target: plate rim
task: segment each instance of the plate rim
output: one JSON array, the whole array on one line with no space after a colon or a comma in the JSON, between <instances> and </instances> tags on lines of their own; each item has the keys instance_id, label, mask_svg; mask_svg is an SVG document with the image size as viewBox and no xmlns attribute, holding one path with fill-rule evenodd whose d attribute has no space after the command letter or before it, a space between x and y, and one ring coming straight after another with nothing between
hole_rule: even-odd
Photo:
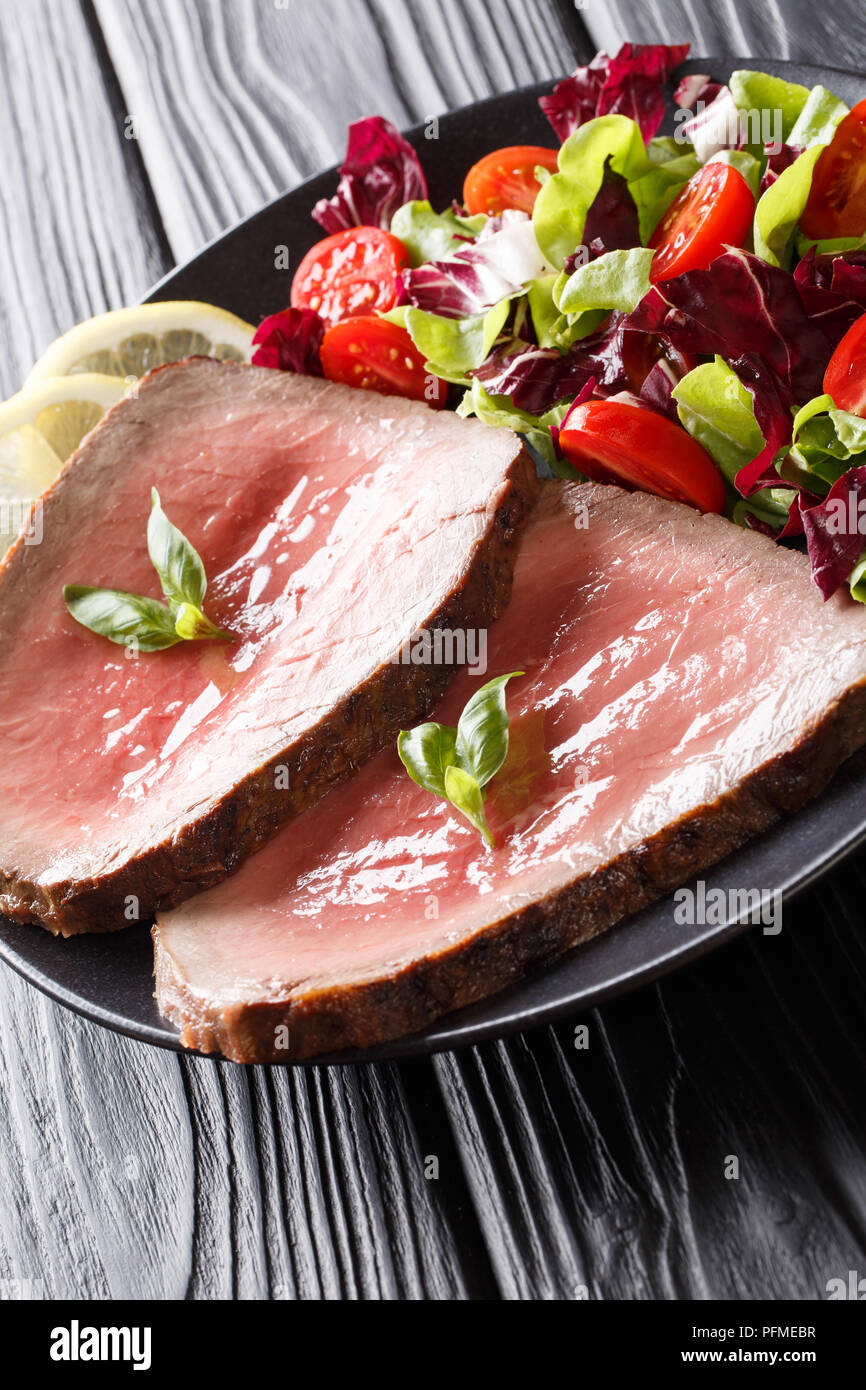
<instances>
[{"instance_id":1,"label":"plate rim","mask_svg":"<svg viewBox=\"0 0 866 1390\"><path fill-rule=\"evenodd\" d=\"M204 1053L180 1045L180 1033L165 1019L150 1024L132 1019L111 1007L88 1000L18 954L0 934L0 959L22 978L59 1005L114 1032L176 1054L237 1066L301 1067L338 1066L434 1055L555 1023L643 987L694 962L744 934L754 924L742 919L705 929L702 935L633 967L625 966L582 996L573 994L545 1003L520 1004L519 995L530 981L541 979L549 969L638 922L634 914L546 966L537 967L508 988L467 1007L442 1016L425 1029L372 1047L313 1057L263 1063L235 1063L220 1053ZM279 208L289 198L296 198L337 177L339 166L335 164L284 190L204 243L194 254L171 269L151 287L140 303L163 299L173 283L219 245ZM700 55L688 58L676 71L720 70L729 73L739 67L753 65L781 76L789 69L814 73L816 82L835 72L845 79L866 79L866 74L840 66L749 56ZM866 843L866 817L861 825L840 840L833 850L809 863L802 872L792 873L779 889L785 906L837 868ZM528 100L548 92L562 77L551 77L462 105L439 114L440 121L455 122L493 109L505 99ZM716 871L797 818L784 815L774 826L704 872ZM461 1016L501 999L504 1015L461 1025ZM427 122L419 122L402 132L416 146L423 138ZM10 923L16 931L43 931L35 925ZM834 781L857 757L855 753L834 773ZM818 805L828 795L829 787L803 809ZM648 905L647 911L664 901L664 897Z\"/></svg>"}]
</instances>

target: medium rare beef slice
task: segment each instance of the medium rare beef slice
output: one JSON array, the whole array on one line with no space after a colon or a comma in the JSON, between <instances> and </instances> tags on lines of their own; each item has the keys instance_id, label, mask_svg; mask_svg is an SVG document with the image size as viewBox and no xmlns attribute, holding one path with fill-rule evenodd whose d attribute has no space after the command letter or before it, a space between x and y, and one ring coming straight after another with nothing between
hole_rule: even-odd
<instances>
[{"instance_id":1,"label":"medium rare beef slice","mask_svg":"<svg viewBox=\"0 0 866 1390\"><path fill-rule=\"evenodd\" d=\"M451 726L482 679L523 669L508 685L511 743L507 763L488 788L487 812L499 846L491 852L465 818L409 780L392 747L285 830L233 879L159 918L155 929L157 996L162 1011L180 1027L185 1045L243 1061L276 1060L380 1043L490 994L692 877L822 789L839 763L866 740L866 612L844 597L822 604L804 557L720 519L648 496L600 486L548 483L521 543L510 606L489 632L487 676L458 675L435 718Z\"/></svg>"},{"instance_id":2,"label":"medium rare beef slice","mask_svg":"<svg viewBox=\"0 0 866 1390\"><path fill-rule=\"evenodd\" d=\"M347 777L435 701L453 672L447 664L426 668L394 659L417 630L481 628L504 606L509 593L517 536L538 489L534 470L517 437L411 402L275 371L193 359L152 373L89 436L44 500L44 544L13 549L0 576L0 910L22 921L38 920L56 933L115 929L220 881L289 819ZM161 653L137 655L83 629L66 613L61 589L72 582L160 596L144 543L152 487L158 487L166 513L200 551L209 579L207 613L235 638L230 644L186 642Z\"/></svg>"}]
</instances>

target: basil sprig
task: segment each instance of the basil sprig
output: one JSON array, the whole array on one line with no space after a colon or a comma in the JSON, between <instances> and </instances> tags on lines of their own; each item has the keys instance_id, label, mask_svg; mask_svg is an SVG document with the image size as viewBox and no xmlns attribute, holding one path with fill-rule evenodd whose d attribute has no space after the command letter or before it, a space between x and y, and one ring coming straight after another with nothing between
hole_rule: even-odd
<instances>
[{"instance_id":1,"label":"basil sprig","mask_svg":"<svg viewBox=\"0 0 866 1390\"><path fill-rule=\"evenodd\" d=\"M209 640L231 640L232 635L217 628L205 615L202 608L207 588L205 569L199 554L179 529L170 522L163 510L156 488L152 492L152 508L147 527L148 554L159 578L166 602L117 590L75 585L64 586L64 598L68 611L79 624L119 645L135 643L140 651L151 652L167 649L182 641Z\"/></svg>"},{"instance_id":2,"label":"basil sprig","mask_svg":"<svg viewBox=\"0 0 866 1390\"><path fill-rule=\"evenodd\" d=\"M508 681L525 673L513 672L492 680L479 689L466 705L455 728L430 722L399 734L398 753L410 777L424 789L449 802L479 831L488 845L495 846L495 841L486 819L484 804L484 789L501 768L507 756L509 743L509 720L505 700L505 687Z\"/></svg>"}]
</instances>

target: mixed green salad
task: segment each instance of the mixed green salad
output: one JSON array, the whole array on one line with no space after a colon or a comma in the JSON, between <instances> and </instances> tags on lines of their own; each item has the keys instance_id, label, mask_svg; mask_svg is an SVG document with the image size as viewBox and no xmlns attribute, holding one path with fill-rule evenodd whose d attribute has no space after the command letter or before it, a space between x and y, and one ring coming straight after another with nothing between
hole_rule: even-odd
<instances>
[{"instance_id":1,"label":"mixed green salad","mask_svg":"<svg viewBox=\"0 0 866 1390\"><path fill-rule=\"evenodd\" d=\"M265 320L256 334L254 362L428 401L522 433L554 475L610 481L672 498L781 539L804 537L816 583L825 599L847 584L853 597L866 603L866 103L850 109L822 85L810 89L761 72L736 71L724 86L701 74L684 76L674 90L674 135L660 135L673 76L689 46L625 45L613 58L601 53L540 100L556 138L550 147L517 145L493 151L467 171L460 202L435 210L416 150L380 116L353 124L336 194L312 211L327 236L306 255L294 276L290 308Z\"/></svg>"}]
</instances>

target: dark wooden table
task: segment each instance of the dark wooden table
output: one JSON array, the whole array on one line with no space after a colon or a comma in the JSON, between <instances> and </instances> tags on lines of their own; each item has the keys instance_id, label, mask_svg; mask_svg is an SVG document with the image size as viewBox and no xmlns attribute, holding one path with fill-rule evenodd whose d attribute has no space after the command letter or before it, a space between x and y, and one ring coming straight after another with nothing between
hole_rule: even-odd
<instances>
[{"instance_id":1,"label":"dark wooden table","mask_svg":"<svg viewBox=\"0 0 866 1390\"><path fill-rule=\"evenodd\" d=\"M866 1268L866 1158L863 910L866 858L861 856L791 907L779 938L753 935L670 979L586 1017L499 1044L401 1065L296 1071L235 1068L161 1052L108 1033L56 1007L3 968L0 982L0 1294L29 1279L49 1297L543 1299L823 1298L828 1279ZM138 299L163 272L235 220L340 155L347 121L377 109L402 126L491 93L556 74L621 39L691 39L694 51L808 58L866 70L862 8L851 0L687 3L522 0L131 0L0 0L0 322L0 389L10 394L49 339L85 316ZM574 1025L589 1024L589 1049L574 1050Z\"/></svg>"}]
</instances>

